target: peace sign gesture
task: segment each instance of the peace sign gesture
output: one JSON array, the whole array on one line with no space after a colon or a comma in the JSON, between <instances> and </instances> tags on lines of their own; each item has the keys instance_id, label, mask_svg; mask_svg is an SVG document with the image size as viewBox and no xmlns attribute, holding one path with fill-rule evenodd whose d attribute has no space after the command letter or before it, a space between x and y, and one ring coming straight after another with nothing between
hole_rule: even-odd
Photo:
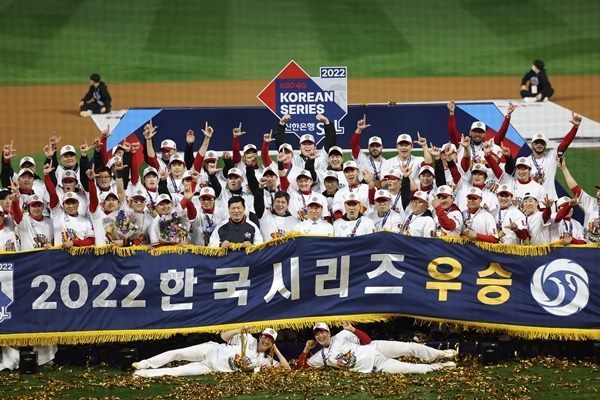
<instances>
[{"instance_id":1,"label":"peace sign gesture","mask_svg":"<svg viewBox=\"0 0 600 400\"><path fill-rule=\"evenodd\" d=\"M574 126L578 127L581 123L582 121L582 117L578 115L573 111L572 112L572 119L568 122L571 122Z\"/></svg>"},{"instance_id":2,"label":"peace sign gesture","mask_svg":"<svg viewBox=\"0 0 600 400\"><path fill-rule=\"evenodd\" d=\"M269 143L277 139L273 138L272 137L272 128L269 133L265 133L263 136L264 143L265 142Z\"/></svg>"},{"instance_id":3,"label":"peace sign gesture","mask_svg":"<svg viewBox=\"0 0 600 400\"><path fill-rule=\"evenodd\" d=\"M421 132L417 131L417 140L413 142L419 144L424 150L427 146L427 140L425 137L421 137L420 133Z\"/></svg>"},{"instance_id":4,"label":"peace sign gesture","mask_svg":"<svg viewBox=\"0 0 600 400\"><path fill-rule=\"evenodd\" d=\"M247 132L242 131L242 124L240 121L239 126L239 127L233 129L233 134L234 138L238 138Z\"/></svg>"}]
</instances>

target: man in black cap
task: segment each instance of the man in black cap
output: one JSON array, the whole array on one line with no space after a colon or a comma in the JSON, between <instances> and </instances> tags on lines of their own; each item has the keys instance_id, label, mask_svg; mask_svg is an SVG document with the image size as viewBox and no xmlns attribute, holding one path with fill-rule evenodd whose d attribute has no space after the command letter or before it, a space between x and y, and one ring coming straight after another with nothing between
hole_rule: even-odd
<instances>
[{"instance_id":1,"label":"man in black cap","mask_svg":"<svg viewBox=\"0 0 600 400\"><path fill-rule=\"evenodd\" d=\"M79 103L80 111L80 115L83 117L89 117L93 114L102 114L110 112L111 108L111 98L106 85L101 79L99 74L94 73L90 77L90 87L88 91Z\"/></svg>"},{"instance_id":2,"label":"man in black cap","mask_svg":"<svg viewBox=\"0 0 600 400\"><path fill-rule=\"evenodd\" d=\"M521 92L521 97L527 102L544 101L549 98L555 93L549 81L546 72L544 62L541 60L535 60L530 71L527 72L522 79ZM526 85L529 81L529 87Z\"/></svg>"}]
</instances>

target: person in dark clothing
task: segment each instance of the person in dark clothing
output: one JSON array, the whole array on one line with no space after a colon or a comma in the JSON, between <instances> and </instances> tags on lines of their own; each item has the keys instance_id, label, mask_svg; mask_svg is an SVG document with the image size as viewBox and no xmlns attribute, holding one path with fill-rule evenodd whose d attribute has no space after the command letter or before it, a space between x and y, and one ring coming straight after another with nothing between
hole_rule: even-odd
<instances>
[{"instance_id":1,"label":"person in dark clothing","mask_svg":"<svg viewBox=\"0 0 600 400\"><path fill-rule=\"evenodd\" d=\"M110 112L112 99L108 91L107 86L101 79L100 75L95 73L90 76L90 87L88 91L79 103L80 111L80 115L84 117L89 117L93 114L102 114Z\"/></svg>"},{"instance_id":2,"label":"person in dark clothing","mask_svg":"<svg viewBox=\"0 0 600 400\"><path fill-rule=\"evenodd\" d=\"M227 249L234 243L241 243L245 247L262 243L263 239L260 230L257 225L250 221L245 214L245 202L243 198L239 196L233 196L228 201L228 209L230 218L217 226L214 230L210 238L209 247L221 247Z\"/></svg>"},{"instance_id":3,"label":"person in dark clothing","mask_svg":"<svg viewBox=\"0 0 600 400\"><path fill-rule=\"evenodd\" d=\"M530 71L529 71L523 76L521 86L521 96L526 102L544 101L549 98L554 94L554 90L549 82L544 63L542 60L535 60Z\"/></svg>"}]
</instances>

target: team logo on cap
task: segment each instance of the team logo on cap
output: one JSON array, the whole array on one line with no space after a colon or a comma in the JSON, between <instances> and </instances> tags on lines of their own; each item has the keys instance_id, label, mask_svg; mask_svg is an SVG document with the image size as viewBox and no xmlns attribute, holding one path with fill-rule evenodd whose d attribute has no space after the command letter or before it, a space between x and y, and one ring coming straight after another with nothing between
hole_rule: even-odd
<instances>
[{"instance_id":1,"label":"team logo on cap","mask_svg":"<svg viewBox=\"0 0 600 400\"><path fill-rule=\"evenodd\" d=\"M351 193L348 198L350 200L356 200L356 195L353 193Z\"/></svg>"},{"instance_id":2,"label":"team logo on cap","mask_svg":"<svg viewBox=\"0 0 600 400\"><path fill-rule=\"evenodd\" d=\"M141 195L144 193L140 190L137 190L136 194Z\"/></svg>"},{"instance_id":3,"label":"team logo on cap","mask_svg":"<svg viewBox=\"0 0 600 400\"><path fill-rule=\"evenodd\" d=\"M73 147L69 145L66 145L64 151L65 149L65 152L69 151L70 152L75 152L75 151L74 147Z\"/></svg>"},{"instance_id":4,"label":"team logo on cap","mask_svg":"<svg viewBox=\"0 0 600 400\"><path fill-rule=\"evenodd\" d=\"M421 191L417 191L415 194L415 196L422 196L425 194Z\"/></svg>"},{"instance_id":5,"label":"team logo on cap","mask_svg":"<svg viewBox=\"0 0 600 400\"><path fill-rule=\"evenodd\" d=\"M205 158L215 158L215 153L211 151L209 151L206 155L207 157Z\"/></svg>"},{"instance_id":6,"label":"team logo on cap","mask_svg":"<svg viewBox=\"0 0 600 400\"><path fill-rule=\"evenodd\" d=\"M474 125L478 128L483 128L483 124L480 122L478 122Z\"/></svg>"},{"instance_id":7,"label":"team logo on cap","mask_svg":"<svg viewBox=\"0 0 600 400\"><path fill-rule=\"evenodd\" d=\"M66 199L72 199L76 198L75 193L71 192L68 192L65 196Z\"/></svg>"},{"instance_id":8,"label":"team logo on cap","mask_svg":"<svg viewBox=\"0 0 600 400\"><path fill-rule=\"evenodd\" d=\"M169 145L167 144L169 144L167 140L166 140L162 142L161 145L161 146L165 147Z\"/></svg>"},{"instance_id":9,"label":"team logo on cap","mask_svg":"<svg viewBox=\"0 0 600 400\"><path fill-rule=\"evenodd\" d=\"M328 170L326 174L329 177L333 176L337 177L337 174L334 172L330 170Z\"/></svg>"},{"instance_id":10,"label":"team logo on cap","mask_svg":"<svg viewBox=\"0 0 600 400\"><path fill-rule=\"evenodd\" d=\"M306 134L301 137L301 141L312 141L313 139L311 135L307 134Z\"/></svg>"},{"instance_id":11,"label":"team logo on cap","mask_svg":"<svg viewBox=\"0 0 600 400\"><path fill-rule=\"evenodd\" d=\"M508 191L509 189L508 185L504 185L506 184L500 186L500 191Z\"/></svg>"},{"instance_id":12,"label":"team logo on cap","mask_svg":"<svg viewBox=\"0 0 600 400\"><path fill-rule=\"evenodd\" d=\"M444 193L446 190L446 188L444 187L440 187L439 189L439 193L440 192Z\"/></svg>"},{"instance_id":13,"label":"team logo on cap","mask_svg":"<svg viewBox=\"0 0 600 400\"><path fill-rule=\"evenodd\" d=\"M404 134L403 133L400 137L400 141L410 141L410 137L408 135Z\"/></svg>"},{"instance_id":14,"label":"team logo on cap","mask_svg":"<svg viewBox=\"0 0 600 400\"><path fill-rule=\"evenodd\" d=\"M74 178L74 173L72 171L68 170L66 171L65 172L65 177Z\"/></svg>"},{"instance_id":15,"label":"team logo on cap","mask_svg":"<svg viewBox=\"0 0 600 400\"><path fill-rule=\"evenodd\" d=\"M203 193L210 193L210 190L207 188L206 187L203 191Z\"/></svg>"},{"instance_id":16,"label":"team logo on cap","mask_svg":"<svg viewBox=\"0 0 600 400\"><path fill-rule=\"evenodd\" d=\"M470 191L470 193L475 193L478 191L474 188L473 187Z\"/></svg>"},{"instance_id":17,"label":"team logo on cap","mask_svg":"<svg viewBox=\"0 0 600 400\"><path fill-rule=\"evenodd\" d=\"M377 192L378 196L385 196L386 193L384 192L386 191L380 190Z\"/></svg>"},{"instance_id":18,"label":"team logo on cap","mask_svg":"<svg viewBox=\"0 0 600 400\"><path fill-rule=\"evenodd\" d=\"M543 135L538 133L536 136L536 138L541 139L543 139Z\"/></svg>"}]
</instances>

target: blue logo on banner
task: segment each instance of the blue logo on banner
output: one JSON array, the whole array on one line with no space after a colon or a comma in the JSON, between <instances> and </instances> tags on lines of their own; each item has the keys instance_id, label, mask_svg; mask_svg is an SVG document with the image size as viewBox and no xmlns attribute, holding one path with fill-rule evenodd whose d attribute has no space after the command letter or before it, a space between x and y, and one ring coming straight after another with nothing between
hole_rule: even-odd
<instances>
[{"instance_id":1,"label":"blue logo on banner","mask_svg":"<svg viewBox=\"0 0 600 400\"><path fill-rule=\"evenodd\" d=\"M562 316L568 316L579 312L587 305L589 298L589 289L588 276L585 270L578 264L571 260L562 258L555 260L539 267L535 272L531 281L531 293L540 306L553 315Z\"/></svg>"}]
</instances>

